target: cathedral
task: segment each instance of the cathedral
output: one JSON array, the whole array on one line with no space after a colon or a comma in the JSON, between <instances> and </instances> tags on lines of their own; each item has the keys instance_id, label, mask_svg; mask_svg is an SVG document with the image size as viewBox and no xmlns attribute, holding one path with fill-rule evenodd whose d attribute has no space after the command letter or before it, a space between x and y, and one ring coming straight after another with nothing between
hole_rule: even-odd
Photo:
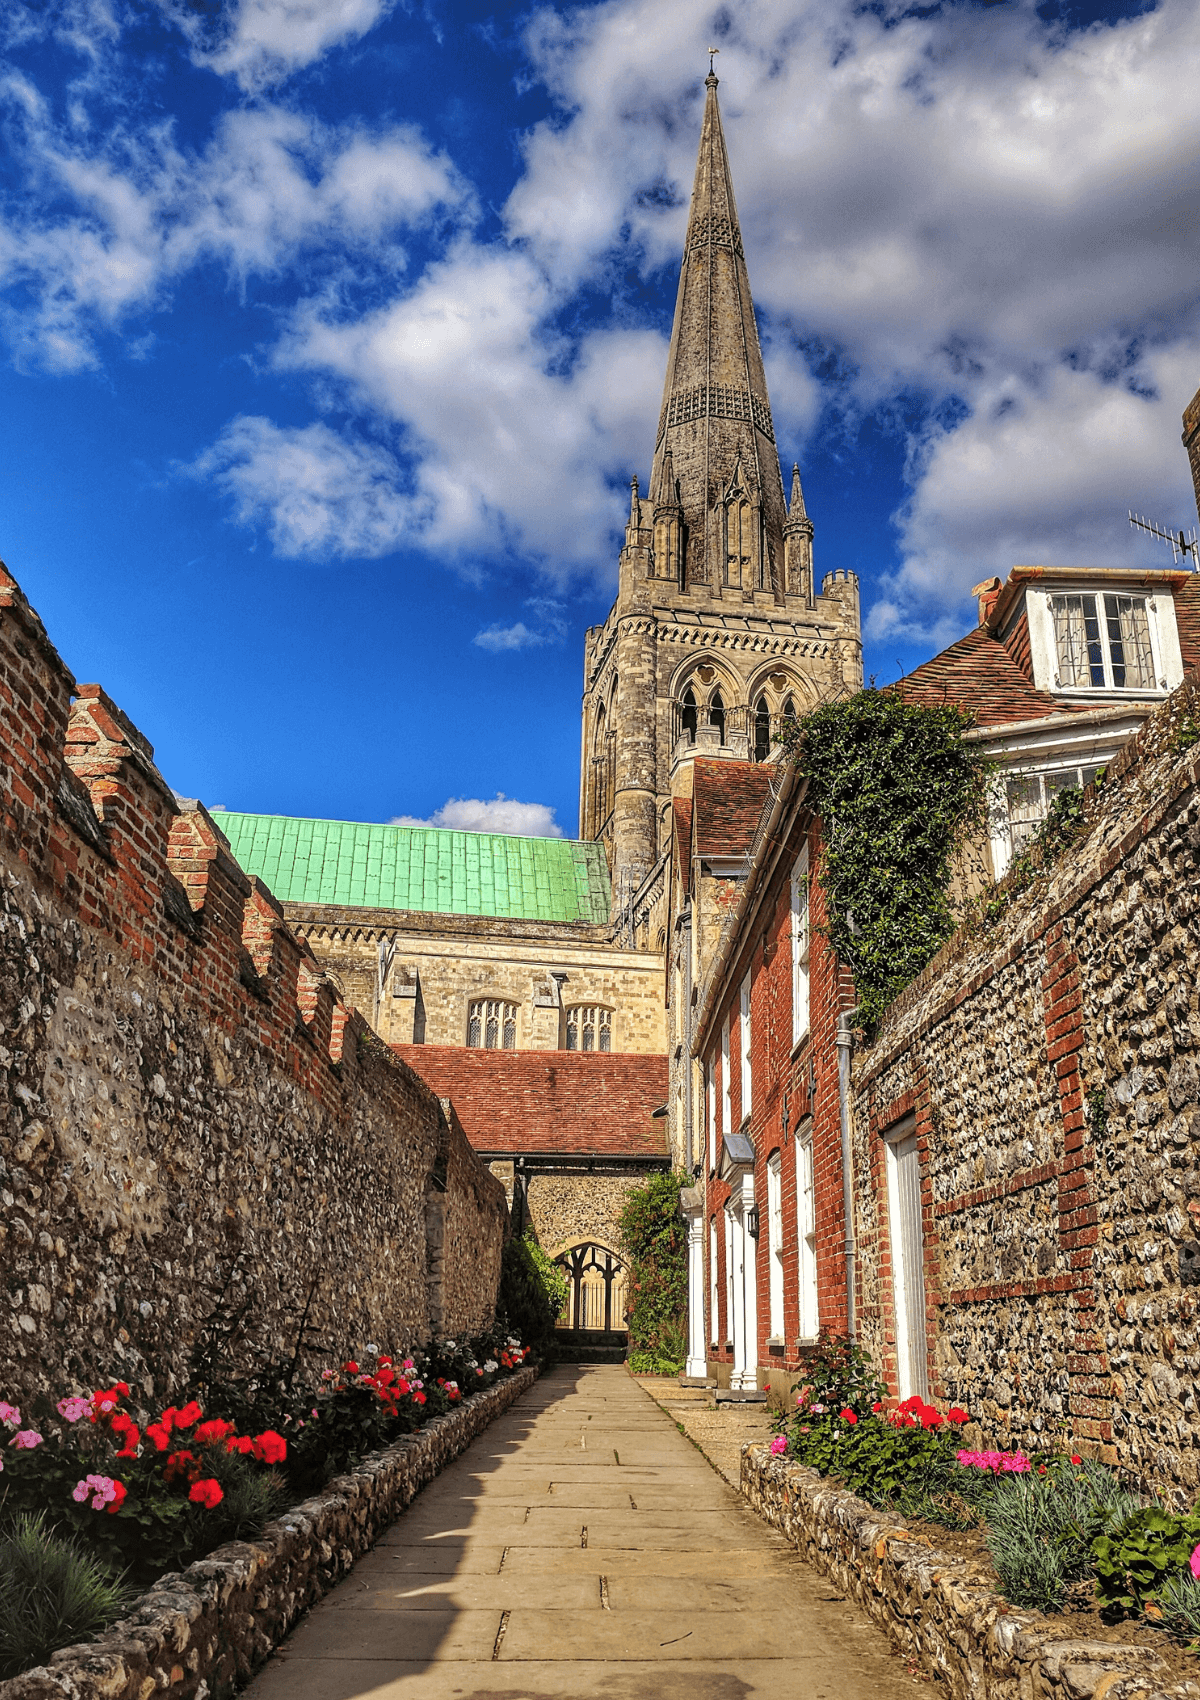
<instances>
[{"instance_id":1,"label":"cathedral","mask_svg":"<svg viewBox=\"0 0 1200 1700\"><path fill-rule=\"evenodd\" d=\"M223 813L218 818L241 865L267 883L339 992L455 1110L474 1146L504 1180L514 1214L573 1275L572 1326L612 1322L620 1265L616 1220L625 1191L656 1169L693 1166L692 1107L702 1089L689 1053L694 1002L778 767L775 734L784 721L862 685L858 581L845 571L819 579L798 466L786 496L714 76L710 73L662 400L648 482L633 478L616 598L606 622L585 634L579 840L535 840L433 829Z\"/></svg>"}]
</instances>

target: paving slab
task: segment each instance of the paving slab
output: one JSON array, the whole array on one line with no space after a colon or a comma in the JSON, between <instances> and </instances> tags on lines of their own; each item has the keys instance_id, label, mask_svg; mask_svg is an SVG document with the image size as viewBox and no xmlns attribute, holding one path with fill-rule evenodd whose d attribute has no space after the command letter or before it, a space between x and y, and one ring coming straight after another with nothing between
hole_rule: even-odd
<instances>
[{"instance_id":1,"label":"paving slab","mask_svg":"<svg viewBox=\"0 0 1200 1700\"><path fill-rule=\"evenodd\" d=\"M427 1488L333 1592L306 1617L247 1690L247 1700L643 1700L894 1700L911 1694L913 1678L883 1636L751 1511L676 1427L674 1412L665 1412L618 1366L574 1366L547 1375Z\"/></svg>"}]
</instances>

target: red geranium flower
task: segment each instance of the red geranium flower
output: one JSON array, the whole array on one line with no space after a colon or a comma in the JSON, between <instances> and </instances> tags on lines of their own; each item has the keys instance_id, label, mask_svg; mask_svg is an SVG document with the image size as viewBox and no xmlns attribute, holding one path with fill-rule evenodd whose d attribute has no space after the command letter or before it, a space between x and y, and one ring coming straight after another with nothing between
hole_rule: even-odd
<instances>
[{"instance_id":1,"label":"red geranium flower","mask_svg":"<svg viewBox=\"0 0 1200 1700\"><path fill-rule=\"evenodd\" d=\"M842 1419L853 1425L857 1423L858 1419L857 1415L851 1408L847 1407L842 1410L839 1414Z\"/></svg>"},{"instance_id":2,"label":"red geranium flower","mask_svg":"<svg viewBox=\"0 0 1200 1700\"><path fill-rule=\"evenodd\" d=\"M254 1443L251 1437L241 1437L231 1434L226 1440L226 1450L231 1453L235 1452L244 1455L248 1454L252 1451Z\"/></svg>"},{"instance_id":3,"label":"red geranium flower","mask_svg":"<svg viewBox=\"0 0 1200 1700\"><path fill-rule=\"evenodd\" d=\"M131 1421L122 1431L125 1437L125 1445L114 1455L118 1458L137 1458L140 1439L140 1431Z\"/></svg>"},{"instance_id":4,"label":"red geranium flower","mask_svg":"<svg viewBox=\"0 0 1200 1700\"><path fill-rule=\"evenodd\" d=\"M426 1401L426 1394L422 1391L418 1391L413 1395L415 1403L421 1404L423 1405Z\"/></svg>"},{"instance_id":5,"label":"red geranium flower","mask_svg":"<svg viewBox=\"0 0 1200 1700\"><path fill-rule=\"evenodd\" d=\"M273 1430L268 1430L256 1437L253 1443L253 1452L255 1457L269 1464L274 1464L285 1460L287 1452L287 1444L283 1437Z\"/></svg>"},{"instance_id":6,"label":"red geranium flower","mask_svg":"<svg viewBox=\"0 0 1200 1700\"><path fill-rule=\"evenodd\" d=\"M202 1505L206 1508L211 1509L221 1502L224 1496L219 1484L215 1479L209 1478L195 1481L191 1487L189 1494L189 1500Z\"/></svg>"},{"instance_id":7,"label":"red geranium flower","mask_svg":"<svg viewBox=\"0 0 1200 1700\"><path fill-rule=\"evenodd\" d=\"M206 1445L221 1440L233 1432L234 1425L222 1419L210 1419L199 1426L196 1430L194 1437L195 1444Z\"/></svg>"},{"instance_id":8,"label":"red geranium flower","mask_svg":"<svg viewBox=\"0 0 1200 1700\"><path fill-rule=\"evenodd\" d=\"M145 1432L147 1438L151 1440L158 1451L166 1451L170 1444L170 1437L169 1430L161 1420L156 1423L149 1424Z\"/></svg>"},{"instance_id":9,"label":"red geranium flower","mask_svg":"<svg viewBox=\"0 0 1200 1700\"><path fill-rule=\"evenodd\" d=\"M932 1429L942 1425L944 1418L933 1407L923 1406L920 1412L921 1425L926 1429Z\"/></svg>"},{"instance_id":10,"label":"red geranium flower","mask_svg":"<svg viewBox=\"0 0 1200 1700\"><path fill-rule=\"evenodd\" d=\"M176 1451L169 1456L164 1467L164 1478L168 1484L172 1484L180 1478L191 1478L196 1472L197 1461L191 1451Z\"/></svg>"},{"instance_id":11,"label":"red geranium flower","mask_svg":"<svg viewBox=\"0 0 1200 1700\"><path fill-rule=\"evenodd\" d=\"M116 1514L127 1497L127 1489L123 1483L114 1479L112 1482L113 1496L107 1508L108 1514Z\"/></svg>"},{"instance_id":12,"label":"red geranium flower","mask_svg":"<svg viewBox=\"0 0 1200 1700\"><path fill-rule=\"evenodd\" d=\"M359 1374L359 1366L357 1362L351 1361L347 1361L342 1366L343 1372L348 1374L355 1375Z\"/></svg>"},{"instance_id":13,"label":"red geranium flower","mask_svg":"<svg viewBox=\"0 0 1200 1700\"><path fill-rule=\"evenodd\" d=\"M967 1423L971 1420L968 1413L960 1407L956 1406L952 1406L947 1414L947 1419L950 1423L958 1425Z\"/></svg>"},{"instance_id":14,"label":"red geranium flower","mask_svg":"<svg viewBox=\"0 0 1200 1700\"><path fill-rule=\"evenodd\" d=\"M881 1412L882 1408L881 1402L875 1402L871 1408L873 1413L877 1414Z\"/></svg>"},{"instance_id":15,"label":"red geranium flower","mask_svg":"<svg viewBox=\"0 0 1200 1700\"><path fill-rule=\"evenodd\" d=\"M203 1416L202 1407L195 1401L191 1401L176 1412L174 1424L175 1428L187 1428L198 1422Z\"/></svg>"}]
</instances>

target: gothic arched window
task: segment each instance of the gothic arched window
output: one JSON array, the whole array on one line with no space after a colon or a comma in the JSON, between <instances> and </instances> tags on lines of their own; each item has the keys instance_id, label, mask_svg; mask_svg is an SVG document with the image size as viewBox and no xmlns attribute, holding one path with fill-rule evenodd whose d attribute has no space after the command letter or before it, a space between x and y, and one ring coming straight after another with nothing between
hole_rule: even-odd
<instances>
[{"instance_id":1,"label":"gothic arched window","mask_svg":"<svg viewBox=\"0 0 1200 1700\"><path fill-rule=\"evenodd\" d=\"M765 761L770 753L770 714L765 696L760 696L755 708L754 721L754 759L759 762Z\"/></svg>"},{"instance_id":2,"label":"gothic arched window","mask_svg":"<svg viewBox=\"0 0 1200 1700\"><path fill-rule=\"evenodd\" d=\"M719 689L713 692L709 707L709 723L718 729L719 741L723 746L725 742L725 725L726 721L725 708Z\"/></svg>"},{"instance_id":3,"label":"gothic arched window","mask_svg":"<svg viewBox=\"0 0 1200 1700\"><path fill-rule=\"evenodd\" d=\"M568 1051L607 1052L611 1051L611 1028L612 1010L598 1006L577 1006L567 1010L566 1047Z\"/></svg>"},{"instance_id":4,"label":"gothic arched window","mask_svg":"<svg viewBox=\"0 0 1200 1700\"><path fill-rule=\"evenodd\" d=\"M752 566L753 511L750 503L743 497L731 500L726 509L726 530L727 538L725 582L728 587L739 588L745 583L744 572Z\"/></svg>"},{"instance_id":5,"label":"gothic arched window","mask_svg":"<svg viewBox=\"0 0 1200 1700\"><path fill-rule=\"evenodd\" d=\"M696 699L692 687L688 685L683 694L681 716L681 736L686 736L689 744L695 744L698 719L698 713Z\"/></svg>"},{"instance_id":6,"label":"gothic arched window","mask_svg":"<svg viewBox=\"0 0 1200 1700\"><path fill-rule=\"evenodd\" d=\"M782 710L783 719L791 719L795 718L795 707L793 698L789 695L784 702Z\"/></svg>"},{"instance_id":7,"label":"gothic arched window","mask_svg":"<svg viewBox=\"0 0 1200 1700\"><path fill-rule=\"evenodd\" d=\"M485 999L470 1003L469 1012L467 1045L472 1048L515 1050L516 1046L516 1005L500 1000Z\"/></svg>"}]
</instances>

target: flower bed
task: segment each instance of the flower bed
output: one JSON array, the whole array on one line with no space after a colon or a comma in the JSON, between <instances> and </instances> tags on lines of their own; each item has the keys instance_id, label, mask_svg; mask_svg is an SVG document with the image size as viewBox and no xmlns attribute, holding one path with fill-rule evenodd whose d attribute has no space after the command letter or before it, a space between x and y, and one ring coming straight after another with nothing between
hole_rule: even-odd
<instances>
[{"instance_id":1,"label":"flower bed","mask_svg":"<svg viewBox=\"0 0 1200 1700\"><path fill-rule=\"evenodd\" d=\"M1200 1634L1200 1515L1175 1513L1128 1490L1114 1471L1076 1453L989 1450L963 1444L971 1415L956 1405L943 1413L920 1397L889 1402L867 1358L848 1341L825 1340L813 1358L811 1383L798 1393L794 1410L782 1416L768 1454L781 1466L790 1460L836 1482L850 1506L866 1503L890 1516L918 1519L933 1531L916 1539L974 1548L971 1582L991 1593L1000 1614L1017 1607L1084 1618L1090 1638L1104 1642L1114 1625L1135 1621L1134 1640L1158 1640L1159 1660L1200 1678L1200 1666L1189 1656Z\"/></svg>"},{"instance_id":2,"label":"flower bed","mask_svg":"<svg viewBox=\"0 0 1200 1700\"><path fill-rule=\"evenodd\" d=\"M179 1573L161 1576L127 1616L94 1642L59 1650L46 1665L0 1683L0 1700L143 1700L153 1692L169 1690L177 1700L224 1700L244 1684L303 1613L321 1598L412 1500L415 1494L534 1382L539 1370L530 1364L519 1368L490 1388L455 1402L453 1408L332 1480L322 1491L270 1522L255 1539L224 1545Z\"/></svg>"},{"instance_id":3,"label":"flower bed","mask_svg":"<svg viewBox=\"0 0 1200 1700\"><path fill-rule=\"evenodd\" d=\"M38 1577L57 1541L58 1570L99 1561L115 1580L143 1585L230 1540L256 1536L271 1516L375 1450L453 1410L463 1402L463 1385L485 1391L500 1377L518 1372L529 1354L516 1340L488 1337L473 1347L446 1340L398 1362L371 1345L365 1366L352 1359L322 1373L315 1387L306 1387L292 1368L286 1377L267 1373L250 1385L210 1384L205 1393L208 1414L197 1398L156 1412L133 1408L130 1386L122 1381L88 1395L41 1396L30 1413L0 1401L0 1485L0 1520L15 1536L0 1583L0 1675L11 1675L56 1645L56 1623L73 1624L73 1637L104 1625L60 1604L74 1595L69 1579L46 1585Z\"/></svg>"}]
</instances>

